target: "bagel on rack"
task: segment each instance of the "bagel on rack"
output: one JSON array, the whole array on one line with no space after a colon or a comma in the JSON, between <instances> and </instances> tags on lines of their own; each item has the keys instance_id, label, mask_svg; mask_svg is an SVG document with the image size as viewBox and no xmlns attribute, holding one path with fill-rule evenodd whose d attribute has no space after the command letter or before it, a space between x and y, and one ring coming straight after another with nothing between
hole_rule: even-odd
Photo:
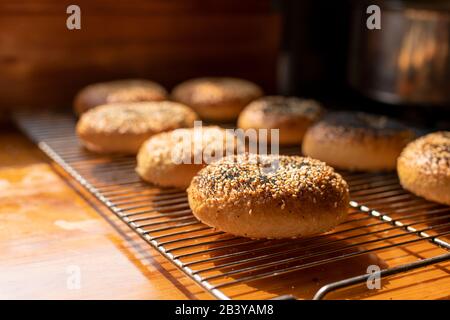
<instances>
[{"instance_id":1,"label":"bagel on rack","mask_svg":"<svg viewBox=\"0 0 450 320\"><path fill-rule=\"evenodd\" d=\"M323 109L317 101L308 99L302 99L295 97L271 96L267 96L258 99L250 103L241 113L238 120L238 127L242 129L279 129L279 142L281 145L300 144L308 127L318 120L323 111ZM270 142L270 133L267 138Z\"/></svg>"},{"instance_id":2,"label":"bagel on rack","mask_svg":"<svg viewBox=\"0 0 450 320\"><path fill-rule=\"evenodd\" d=\"M302 151L305 155L321 160L334 167L342 169L360 171L386 171L395 170L397 158L407 143L414 139L415 135L411 129L397 121L384 116L375 115L359 112L335 112L327 115L320 121L308 129L303 140Z\"/></svg>"},{"instance_id":3,"label":"bagel on rack","mask_svg":"<svg viewBox=\"0 0 450 320\"><path fill-rule=\"evenodd\" d=\"M77 134L85 147L90 150L97 153L113 153L136 154L143 142L154 134L183 127L192 127L197 117L194 111L184 105L178 103L166 101L159 102L137 102L109 104L96 107L84 113L79 120L76 127Z\"/></svg>"},{"instance_id":4,"label":"bagel on rack","mask_svg":"<svg viewBox=\"0 0 450 320\"><path fill-rule=\"evenodd\" d=\"M221 77L207 77L188 80L176 86L172 92L172 99L189 106L197 112L201 118L205 120L226 121L235 120L244 107L253 100L260 97L263 93L261 88L257 85L249 81L237 78Z\"/></svg>"},{"instance_id":5,"label":"bagel on rack","mask_svg":"<svg viewBox=\"0 0 450 320\"><path fill-rule=\"evenodd\" d=\"M450 131L442 131L429 134L425 136L421 137L407 145L398 159L397 166L398 175L402 186L413 193L426 199L440 203L450 205Z\"/></svg>"},{"instance_id":6,"label":"bagel on rack","mask_svg":"<svg viewBox=\"0 0 450 320\"><path fill-rule=\"evenodd\" d=\"M189 185L193 176L208 163L222 157L227 154L233 154L236 149L235 138L234 134L223 129L217 126L210 126L200 128L180 129L158 134L153 136L144 143L140 149L137 156L137 165L136 170L140 177L148 182L167 187L187 188Z\"/></svg>"},{"instance_id":7,"label":"bagel on rack","mask_svg":"<svg viewBox=\"0 0 450 320\"><path fill-rule=\"evenodd\" d=\"M75 113L79 115L94 107L105 104L123 102L159 101L166 100L168 95L167 90L157 83L152 81L141 79L126 79L92 84L82 89L76 96L74 100L74 107Z\"/></svg>"},{"instance_id":8,"label":"bagel on rack","mask_svg":"<svg viewBox=\"0 0 450 320\"><path fill-rule=\"evenodd\" d=\"M349 202L348 185L341 176L323 162L308 157L246 154L225 157L205 167L193 178L187 191L189 203L193 213L200 221L219 230L240 236L255 238L289 238L304 237L328 231L332 229L346 218Z\"/></svg>"}]
</instances>

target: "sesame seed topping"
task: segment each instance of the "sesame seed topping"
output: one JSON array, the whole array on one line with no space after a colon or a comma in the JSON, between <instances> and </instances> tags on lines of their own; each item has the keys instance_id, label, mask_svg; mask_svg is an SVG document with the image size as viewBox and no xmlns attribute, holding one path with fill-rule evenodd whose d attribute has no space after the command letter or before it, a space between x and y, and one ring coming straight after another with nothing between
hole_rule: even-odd
<instances>
[{"instance_id":1,"label":"sesame seed topping","mask_svg":"<svg viewBox=\"0 0 450 320\"><path fill-rule=\"evenodd\" d=\"M256 112L261 111L266 115L270 114L285 115L287 116L292 115L304 116L309 118L313 120L318 118L322 111L322 107L317 101L309 99L303 99L295 97L273 96L267 96L258 99L249 104L246 108L247 112Z\"/></svg>"},{"instance_id":2,"label":"sesame seed topping","mask_svg":"<svg viewBox=\"0 0 450 320\"><path fill-rule=\"evenodd\" d=\"M203 78L197 78L185 81L174 88L173 95L177 101L181 101L190 105L196 105L222 103L224 101L238 101L242 99L245 104L262 95L262 90L255 84L249 81L243 79L223 77L207 77Z\"/></svg>"},{"instance_id":3,"label":"sesame seed topping","mask_svg":"<svg viewBox=\"0 0 450 320\"><path fill-rule=\"evenodd\" d=\"M422 171L429 174L443 174L450 177L450 131L442 131L429 134L418 139L412 142L405 148L400 157L401 160L411 164L419 164Z\"/></svg>"},{"instance_id":4,"label":"sesame seed topping","mask_svg":"<svg viewBox=\"0 0 450 320\"><path fill-rule=\"evenodd\" d=\"M184 105L178 103L166 101L158 102L136 102L107 104L96 107L84 113L79 121L80 125L93 132L139 133L151 131L155 132L159 132L182 127L190 127L197 118L196 114L191 109Z\"/></svg>"},{"instance_id":5,"label":"sesame seed topping","mask_svg":"<svg viewBox=\"0 0 450 320\"><path fill-rule=\"evenodd\" d=\"M348 195L348 186L341 176L323 162L306 157L295 156L244 154L226 157L213 163L200 171L193 179L190 188L195 188L200 192L207 203L214 203L218 205L225 203L234 203L249 206L255 201L262 202L276 200L280 202L280 207L284 208L284 200L291 199L313 203L320 202L341 203L343 198Z\"/></svg>"},{"instance_id":6,"label":"sesame seed topping","mask_svg":"<svg viewBox=\"0 0 450 320\"><path fill-rule=\"evenodd\" d=\"M348 136L354 139L363 139L368 135L376 137L382 136L386 137L397 136L404 136L404 139L409 140L414 137L413 131L407 126L389 117L359 112L340 111L342 112L333 112L327 115L313 127L316 130L324 130L324 138L329 139L338 136Z\"/></svg>"}]
</instances>

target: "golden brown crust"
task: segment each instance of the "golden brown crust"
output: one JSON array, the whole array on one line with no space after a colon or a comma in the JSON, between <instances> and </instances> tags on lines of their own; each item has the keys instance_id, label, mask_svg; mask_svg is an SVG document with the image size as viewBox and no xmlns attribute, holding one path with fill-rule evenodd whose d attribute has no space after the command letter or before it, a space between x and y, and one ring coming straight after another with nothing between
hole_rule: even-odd
<instances>
[{"instance_id":1,"label":"golden brown crust","mask_svg":"<svg viewBox=\"0 0 450 320\"><path fill-rule=\"evenodd\" d=\"M303 141L302 150L305 155L321 160L334 167L350 170L375 171L386 171L395 169L397 159L404 146L414 138L414 132L404 125L392 119L386 117L357 112L336 112L328 115L307 130Z\"/></svg>"},{"instance_id":2,"label":"golden brown crust","mask_svg":"<svg viewBox=\"0 0 450 320\"><path fill-rule=\"evenodd\" d=\"M140 149L137 158L137 165L136 170L142 179L155 184L170 187L187 188L189 185L193 176L201 169L205 166L205 162L209 162L218 159L227 153L227 149L233 153L235 149L235 138L233 134L217 126L211 126L207 127L186 129L179 129L164 133L157 134L146 141ZM219 150L224 152L215 154L212 153Z\"/></svg>"},{"instance_id":3,"label":"golden brown crust","mask_svg":"<svg viewBox=\"0 0 450 320\"><path fill-rule=\"evenodd\" d=\"M151 136L158 133L184 127L192 127L198 116L190 108L178 103L166 101L159 102L147 102L121 103L109 104L96 107L88 111L82 115L77 124L77 133L84 145L90 150L99 153L120 153L135 154L143 142Z\"/></svg>"},{"instance_id":4,"label":"golden brown crust","mask_svg":"<svg viewBox=\"0 0 450 320\"><path fill-rule=\"evenodd\" d=\"M412 192L429 200L438 202L444 204L450 205L450 131L443 131L429 134L414 141L407 145L398 159L397 168L400 182L404 188Z\"/></svg>"},{"instance_id":5,"label":"golden brown crust","mask_svg":"<svg viewBox=\"0 0 450 320\"><path fill-rule=\"evenodd\" d=\"M317 160L296 156L285 156L245 154L226 157L207 166L194 177L187 191L190 206L195 216L202 222L218 229L232 234L254 238L281 238L304 237L330 230L345 219L348 208L349 195L347 183L332 168Z\"/></svg>"},{"instance_id":6,"label":"golden brown crust","mask_svg":"<svg viewBox=\"0 0 450 320\"><path fill-rule=\"evenodd\" d=\"M307 128L317 121L324 110L317 101L297 98L298 97L267 96L258 99L250 103L241 113L238 120L238 127L244 129L279 129L279 143L283 145L296 144L300 144L307 129ZM268 132L268 141L270 141L270 132Z\"/></svg>"},{"instance_id":7,"label":"golden brown crust","mask_svg":"<svg viewBox=\"0 0 450 320\"><path fill-rule=\"evenodd\" d=\"M192 107L203 119L208 120L226 121L236 119L244 107L253 100L260 97L263 93L261 88L255 84L246 80L234 78L211 78L197 78L186 81L176 86L172 92L172 98L177 101Z\"/></svg>"},{"instance_id":8,"label":"golden brown crust","mask_svg":"<svg viewBox=\"0 0 450 320\"><path fill-rule=\"evenodd\" d=\"M141 79L127 79L123 80L118 80L93 84L82 89L76 96L74 102L74 110L79 115L90 109L100 105L112 103L129 102L154 101L159 101L166 100L168 95L167 91L162 86L155 82Z\"/></svg>"}]
</instances>

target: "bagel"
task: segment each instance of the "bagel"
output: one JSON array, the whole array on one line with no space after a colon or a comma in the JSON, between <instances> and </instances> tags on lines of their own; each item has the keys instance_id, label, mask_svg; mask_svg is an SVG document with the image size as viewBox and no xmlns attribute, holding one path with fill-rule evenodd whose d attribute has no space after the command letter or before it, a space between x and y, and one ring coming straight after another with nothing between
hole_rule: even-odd
<instances>
[{"instance_id":1,"label":"bagel","mask_svg":"<svg viewBox=\"0 0 450 320\"><path fill-rule=\"evenodd\" d=\"M192 127L198 116L190 108L178 103L166 101L160 102L142 102L109 104L96 107L84 113L79 120L76 127L77 133L83 145L88 149L97 153L113 153L136 154L143 142L154 134L183 127Z\"/></svg>"},{"instance_id":2,"label":"bagel","mask_svg":"<svg viewBox=\"0 0 450 320\"><path fill-rule=\"evenodd\" d=\"M254 238L288 238L305 237L331 230L346 218L349 202L348 186L341 176L323 162L308 157L246 154L225 157L204 167L193 179L187 191L189 203L193 213L200 221L219 230L239 236Z\"/></svg>"},{"instance_id":3,"label":"bagel","mask_svg":"<svg viewBox=\"0 0 450 320\"><path fill-rule=\"evenodd\" d=\"M398 159L397 168L399 179L402 186L413 193L426 199L443 204L450 205L450 131L442 131L429 134L425 136L421 137L407 145Z\"/></svg>"},{"instance_id":4,"label":"bagel","mask_svg":"<svg viewBox=\"0 0 450 320\"><path fill-rule=\"evenodd\" d=\"M162 86L155 82L141 79L126 79L92 84L82 89L76 96L74 100L74 107L75 113L79 115L94 107L105 104L123 102L157 101L166 100L168 95L167 91Z\"/></svg>"},{"instance_id":5,"label":"bagel","mask_svg":"<svg viewBox=\"0 0 450 320\"><path fill-rule=\"evenodd\" d=\"M407 143L414 139L415 135L411 129L401 123L387 117L359 112L335 112L329 114L308 129L303 140L302 149L303 154L323 161L336 168L355 171L390 171L395 170L398 157Z\"/></svg>"},{"instance_id":6,"label":"bagel","mask_svg":"<svg viewBox=\"0 0 450 320\"><path fill-rule=\"evenodd\" d=\"M193 176L208 163L225 155L230 151L232 155L236 148L235 139L235 135L217 126L210 126L201 128L179 129L168 132L157 134L146 141L141 147L137 156L137 164L136 171L142 179L148 182L162 186L169 187L176 187L186 189L189 185Z\"/></svg>"},{"instance_id":7,"label":"bagel","mask_svg":"<svg viewBox=\"0 0 450 320\"><path fill-rule=\"evenodd\" d=\"M260 97L263 93L261 88L257 85L249 81L241 79L225 77L209 77L205 78L199 78L188 80L176 86L172 92L172 99L189 106L197 112L202 119L216 121L226 121L235 120L244 107L253 100Z\"/></svg>"},{"instance_id":8,"label":"bagel","mask_svg":"<svg viewBox=\"0 0 450 320\"><path fill-rule=\"evenodd\" d=\"M241 113L238 120L238 127L242 129L279 129L279 141L280 145L300 144L306 131L320 116L323 110L320 104L313 100L300 99L295 97L267 96L256 100L250 103Z\"/></svg>"}]
</instances>

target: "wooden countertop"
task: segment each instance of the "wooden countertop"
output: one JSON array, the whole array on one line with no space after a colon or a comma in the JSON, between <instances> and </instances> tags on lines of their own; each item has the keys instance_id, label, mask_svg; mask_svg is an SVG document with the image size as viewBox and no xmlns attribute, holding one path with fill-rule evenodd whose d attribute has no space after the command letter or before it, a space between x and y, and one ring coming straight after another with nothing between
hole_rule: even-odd
<instances>
[{"instance_id":1,"label":"wooden countertop","mask_svg":"<svg viewBox=\"0 0 450 320\"><path fill-rule=\"evenodd\" d=\"M206 299L211 297L173 266L111 214L99 207L95 208L85 200L59 176L38 149L24 137L17 133L0 134L0 257L0 299ZM73 284L73 276L80 271L80 288Z\"/></svg>"},{"instance_id":2,"label":"wooden countertop","mask_svg":"<svg viewBox=\"0 0 450 320\"><path fill-rule=\"evenodd\" d=\"M17 132L10 130L0 133L0 257L0 299L208 299L212 298L130 230L106 209L98 205L93 198L90 204L63 178L33 144ZM450 283L450 263L442 263L405 274L392 277L384 288L370 294L354 294L346 289L348 297L375 299L449 299Z\"/></svg>"}]
</instances>

